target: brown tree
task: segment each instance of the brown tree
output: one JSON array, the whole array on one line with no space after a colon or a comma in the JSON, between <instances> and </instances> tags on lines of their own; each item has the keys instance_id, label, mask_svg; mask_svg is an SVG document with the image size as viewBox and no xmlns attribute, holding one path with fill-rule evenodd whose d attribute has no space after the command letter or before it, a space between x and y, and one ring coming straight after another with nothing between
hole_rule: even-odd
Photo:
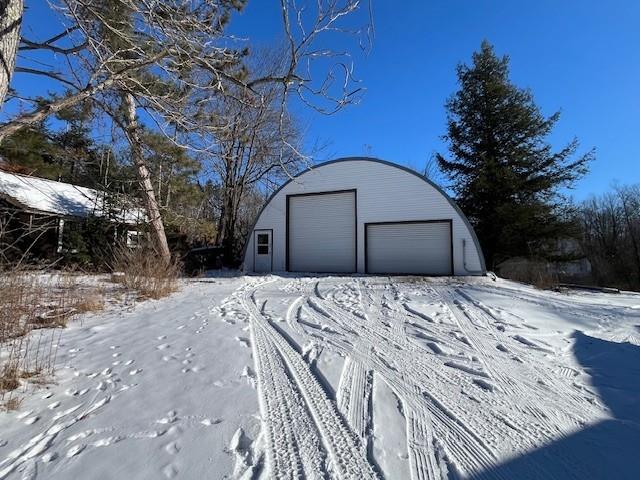
<instances>
[{"instance_id":1,"label":"brown tree","mask_svg":"<svg viewBox=\"0 0 640 480\"><path fill-rule=\"evenodd\" d=\"M16 56L18 48L23 11L23 0L0 0L0 108L1 110L12 77L15 66Z\"/></svg>"}]
</instances>

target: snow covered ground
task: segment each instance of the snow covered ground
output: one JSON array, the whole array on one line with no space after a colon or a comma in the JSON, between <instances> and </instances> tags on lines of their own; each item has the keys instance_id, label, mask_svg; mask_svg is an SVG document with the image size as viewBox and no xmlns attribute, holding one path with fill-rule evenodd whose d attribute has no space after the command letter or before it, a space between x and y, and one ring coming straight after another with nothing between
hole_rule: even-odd
<instances>
[{"instance_id":1,"label":"snow covered ground","mask_svg":"<svg viewBox=\"0 0 640 480\"><path fill-rule=\"evenodd\" d=\"M369 478L410 479L465 478L527 479L640 478L640 295L541 291L510 282L486 278L432 279L393 277L334 277L254 276L188 280L180 292L165 300L145 302L127 310L110 310L75 323L62 333L55 384L29 390L19 410L0 414L0 479L161 478Z\"/></svg>"}]
</instances>

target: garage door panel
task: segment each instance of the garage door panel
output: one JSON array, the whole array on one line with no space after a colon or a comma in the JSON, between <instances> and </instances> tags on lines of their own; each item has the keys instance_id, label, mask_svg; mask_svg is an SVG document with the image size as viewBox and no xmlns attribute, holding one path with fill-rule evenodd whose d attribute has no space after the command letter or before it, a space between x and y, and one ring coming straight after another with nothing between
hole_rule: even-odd
<instances>
[{"instance_id":1,"label":"garage door panel","mask_svg":"<svg viewBox=\"0 0 640 480\"><path fill-rule=\"evenodd\" d=\"M451 239L451 221L427 222L371 224L366 226L367 273L447 275L452 274Z\"/></svg>"},{"instance_id":2,"label":"garage door panel","mask_svg":"<svg viewBox=\"0 0 640 480\"><path fill-rule=\"evenodd\" d=\"M288 229L289 271L298 272L329 272L346 273L355 272L356 264L356 249L355 212L356 204L355 191L296 196L288 197Z\"/></svg>"}]
</instances>

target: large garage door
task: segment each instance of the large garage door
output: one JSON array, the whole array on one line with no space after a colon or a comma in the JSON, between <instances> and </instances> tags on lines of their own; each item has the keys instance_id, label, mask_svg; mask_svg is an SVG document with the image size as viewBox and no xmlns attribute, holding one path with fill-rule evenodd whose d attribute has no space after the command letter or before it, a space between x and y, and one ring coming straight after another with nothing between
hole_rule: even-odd
<instances>
[{"instance_id":1,"label":"large garage door","mask_svg":"<svg viewBox=\"0 0 640 480\"><path fill-rule=\"evenodd\" d=\"M451 223L448 219L443 221L434 221L367 224L365 230L367 273L441 275L452 275Z\"/></svg>"},{"instance_id":2,"label":"large garage door","mask_svg":"<svg viewBox=\"0 0 640 480\"><path fill-rule=\"evenodd\" d=\"M355 190L315 194L309 195L291 195L287 197L288 232L287 247L288 251L287 270L295 272L356 272L356 194Z\"/></svg>"}]
</instances>

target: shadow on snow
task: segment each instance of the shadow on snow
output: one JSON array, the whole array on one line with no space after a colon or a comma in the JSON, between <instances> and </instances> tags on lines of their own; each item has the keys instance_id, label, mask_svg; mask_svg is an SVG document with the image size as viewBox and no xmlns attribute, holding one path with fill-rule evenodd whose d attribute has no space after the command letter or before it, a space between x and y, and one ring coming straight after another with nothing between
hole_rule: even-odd
<instances>
[{"instance_id":1,"label":"shadow on snow","mask_svg":"<svg viewBox=\"0 0 640 480\"><path fill-rule=\"evenodd\" d=\"M514 479L636 479L640 478L640 347L629 343L617 343L591 337L581 332L574 332L574 355L589 375L602 403L609 409L612 418L587 426L581 430L473 476L473 478L488 479L493 478Z\"/></svg>"}]
</instances>

